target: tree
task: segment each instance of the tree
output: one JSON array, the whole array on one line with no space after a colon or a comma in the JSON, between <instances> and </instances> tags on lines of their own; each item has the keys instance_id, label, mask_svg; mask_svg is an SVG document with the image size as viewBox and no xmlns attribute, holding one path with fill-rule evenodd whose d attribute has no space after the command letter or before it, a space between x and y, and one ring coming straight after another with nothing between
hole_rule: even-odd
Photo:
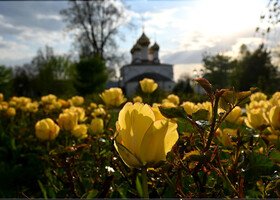
<instances>
[{"instance_id":1,"label":"tree","mask_svg":"<svg viewBox=\"0 0 280 200\"><path fill-rule=\"evenodd\" d=\"M242 59L237 62L236 68L233 72L233 78L236 84L235 86L238 90L243 91L250 89L250 87L256 87L260 88L264 92L271 93L276 91L279 87L279 79L277 75L277 69L271 62L271 56L269 51L265 48L262 43L255 51L251 52L249 50L243 55Z\"/></svg>"},{"instance_id":2,"label":"tree","mask_svg":"<svg viewBox=\"0 0 280 200\"><path fill-rule=\"evenodd\" d=\"M76 64L76 73L75 77L76 77L74 85L80 95L83 95L102 92L105 88L105 85L107 81L108 77L107 73L106 72L106 68L105 64L99 56L96 56L96 57L88 59L84 59L80 60L81 61Z\"/></svg>"},{"instance_id":3,"label":"tree","mask_svg":"<svg viewBox=\"0 0 280 200\"><path fill-rule=\"evenodd\" d=\"M6 67L7 66L2 65L1 67L0 65L0 92L4 94L4 96L9 96L11 95L12 79L12 71L11 69Z\"/></svg>"},{"instance_id":4,"label":"tree","mask_svg":"<svg viewBox=\"0 0 280 200\"><path fill-rule=\"evenodd\" d=\"M66 8L68 9L61 10L60 14L62 15L64 20L68 23L66 27L68 31L73 31L78 30L78 33L76 35L76 45L79 49L80 57L86 59L91 58L96 56L100 56L102 60L106 61L113 61L117 57L115 53L116 52L117 44L115 38L116 34L117 36L119 27L125 23L127 19L125 15L124 9L124 5L120 1L112 0L97 0L85 1L69 0L70 7Z\"/></svg>"},{"instance_id":5,"label":"tree","mask_svg":"<svg viewBox=\"0 0 280 200\"><path fill-rule=\"evenodd\" d=\"M192 87L191 84L192 79L191 78L188 74L182 74L179 79L172 91L173 93L181 97L181 98L186 95L188 94L192 94L194 92Z\"/></svg>"},{"instance_id":6,"label":"tree","mask_svg":"<svg viewBox=\"0 0 280 200\"><path fill-rule=\"evenodd\" d=\"M225 88L229 87L230 83L230 75L233 68L235 64L235 61L232 61L230 57L221 54L213 55L204 54L203 57L202 61L205 69L205 76L212 84L215 88Z\"/></svg>"},{"instance_id":7,"label":"tree","mask_svg":"<svg viewBox=\"0 0 280 200\"><path fill-rule=\"evenodd\" d=\"M39 49L36 56L32 59L31 64L34 69L36 73L34 89L36 94L40 95L46 95L51 93L57 95L70 95L75 92L73 84L73 66L68 56L61 56L55 55L51 47L46 46L44 51Z\"/></svg>"}]
</instances>

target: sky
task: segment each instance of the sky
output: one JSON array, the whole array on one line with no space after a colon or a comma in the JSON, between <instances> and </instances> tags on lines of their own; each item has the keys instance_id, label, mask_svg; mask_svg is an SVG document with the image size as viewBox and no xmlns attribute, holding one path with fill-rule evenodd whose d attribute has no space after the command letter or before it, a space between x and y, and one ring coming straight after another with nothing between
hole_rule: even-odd
<instances>
[{"instance_id":1,"label":"sky","mask_svg":"<svg viewBox=\"0 0 280 200\"><path fill-rule=\"evenodd\" d=\"M124 24L120 29L126 40L118 40L119 52L125 54L127 64L131 61L130 50L142 33L143 29L150 40L152 45L156 40L160 47L159 56L162 63L174 64L174 79L176 80L183 74L188 72L191 76L194 69L200 70L202 66L202 56L205 52L213 54L223 52L230 56L237 56L241 44L245 44L254 50L264 39L255 33L256 27L260 25L260 15L266 12L267 8L268 0L181 0L177 1L157 0L124 0L125 4L129 7L126 11L127 13L127 22L132 22L136 27L132 29L128 29ZM68 7L68 1L0 1L0 65L12 66L24 64L31 61L39 48L43 49L45 45L51 46L56 54L75 54L73 46L73 33L69 33L65 29L66 24L62 19L59 13L60 10Z\"/></svg>"}]
</instances>

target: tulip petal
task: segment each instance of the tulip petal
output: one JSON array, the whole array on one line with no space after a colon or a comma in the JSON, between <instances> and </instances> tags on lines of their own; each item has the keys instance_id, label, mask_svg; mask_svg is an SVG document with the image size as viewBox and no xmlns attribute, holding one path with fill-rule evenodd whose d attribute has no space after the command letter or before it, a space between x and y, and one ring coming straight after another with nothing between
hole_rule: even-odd
<instances>
[{"instance_id":1,"label":"tulip petal","mask_svg":"<svg viewBox=\"0 0 280 200\"><path fill-rule=\"evenodd\" d=\"M159 161L166 160L166 154L171 150L173 146L179 138L177 130L177 124L169 120L165 119L161 119L154 122L148 130L145 135L142 141L141 145L140 154L141 152L140 158L142 162L143 163L151 166L159 162Z\"/></svg>"},{"instance_id":2,"label":"tulip petal","mask_svg":"<svg viewBox=\"0 0 280 200\"><path fill-rule=\"evenodd\" d=\"M133 168L141 168L142 165L140 161L134 156L132 152L131 152L123 145L116 140L114 141L114 145L120 156L123 161L128 167Z\"/></svg>"},{"instance_id":3,"label":"tulip petal","mask_svg":"<svg viewBox=\"0 0 280 200\"><path fill-rule=\"evenodd\" d=\"M131 113L132 132L133 134L132 141L129 142L131 142L133 147L134 147L134 151L133 151L138 158L139 158L140 154L140 148L142 140L145 134L151 125L155 120L155 116L153 111L149 105L140 103L135 103L133 107L133 111Z\"/></svg>"},{"instance_id":4,"label":"tulip petal","mask_svg":"<svg viewBox=\"0 0 280 200\"><path fill-rule=\"evenodd\" d=\"M118 125L116 125L117 129L117 130L119 133L119 137L121 137L127 149L128 149L132 152L133 152L132 139L133 135L131 125L131 113L133 105L131 102L127 102L129 103L126 103L122 110L119 113L118 121Z\"/></svg>"}]
</instances>

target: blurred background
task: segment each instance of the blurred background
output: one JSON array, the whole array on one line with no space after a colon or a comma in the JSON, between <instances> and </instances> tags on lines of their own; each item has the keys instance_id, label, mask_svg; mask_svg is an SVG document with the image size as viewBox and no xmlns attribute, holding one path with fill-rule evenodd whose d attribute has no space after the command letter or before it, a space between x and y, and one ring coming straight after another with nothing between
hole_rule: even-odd
<instances>
[{"instance_id":1,"label":"blurred background","mask_svg":"<svg viewBox=\"0 0 280 200\"><path fill-rule=\"evenodd\" d=\"M122 87L125 93L128 91L124 78L129 72L121 72L125 65L134 66L134 57L133 46L138 43L143 32L148 39L150 47L154 44L158 44L157 55L159 59L157 64L167 64L173 67L167 79L173 83L167 91L180 95L196 93L201 93L194 84L193 79L200 77L207 78L217 88L234 88L239 91L246 90L252 87L259 87L261 91L271 94L279 89L279 60L280 56L279 39L279 6L277 0L184 0L177 1L149 0L126 1L112 0L100 1L0 1L0 90L5 97L18 96L25 96L37 98L50 93L63 97L69 97L75 95L90 95L102 92L105 88L116 87ZM153 63L146 64L142 62L133 72L135 76L141 77L150 72L142 70L144 65L152 70ZM158 81L165 78L164 74ZM161 71L159 67L153 70Z\"/></svg>"}]
</instances>

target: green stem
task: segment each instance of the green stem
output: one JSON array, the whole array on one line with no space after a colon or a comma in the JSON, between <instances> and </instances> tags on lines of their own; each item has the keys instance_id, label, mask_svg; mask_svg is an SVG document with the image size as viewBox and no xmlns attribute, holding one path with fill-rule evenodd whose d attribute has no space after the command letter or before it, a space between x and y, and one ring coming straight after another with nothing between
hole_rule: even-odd
<instances>
[{"instance_id":1,"label":"green stem","mask_svg":"<svg viewBox=\"0 0 280 200\"><path fill-rule=\"evenodd\" d=\"M145 165L144 168L143 166L141 170L142 176L142 184L143 194L143 198L149 198L148 188L147 179L147 168Z\"/></svg>"}]
</instances>

